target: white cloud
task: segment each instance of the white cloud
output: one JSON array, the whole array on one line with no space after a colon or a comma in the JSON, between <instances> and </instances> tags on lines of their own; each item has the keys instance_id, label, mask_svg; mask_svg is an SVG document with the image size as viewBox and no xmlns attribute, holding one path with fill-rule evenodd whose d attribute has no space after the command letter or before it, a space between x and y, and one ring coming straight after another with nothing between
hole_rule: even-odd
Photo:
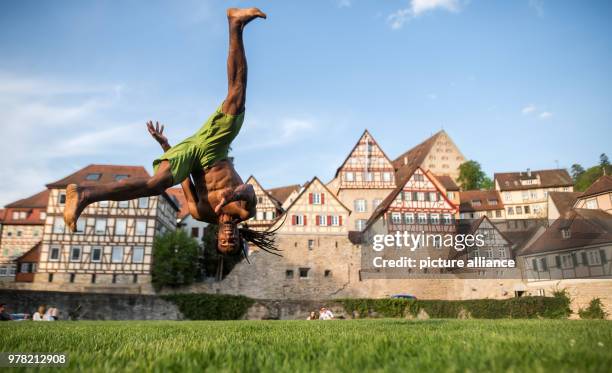
<instances>
[{"instance_id":1,"label":"white cloud","mask_svg":"<svg viewBox=\"0 0 612 373\"><path fill-rule=\"evenodd\" d=\"M545 111L541 113L540 112L539 117L541 119L546 119L550 118L553 114L550 112Z\"/></svg>"},{"instance_id":2,"label":"white cloud","mask_svg":"<svg viewBox=\"0 0 612 373\"><path fill-rule=\"evenodd\" d=\"M528 115L536 111L537 109L535 105L531 104L530 104L526 106L525 106L521 111L523 115Z\"/></svg>"},{"instance_id":3,"label":"white cloud","mask_svg":"<svg viewBox=\"0 0 612 373\"><path fill-rule=\"evenodd\" d=\"M418 17L425 13L436 10L443 10L453 12L458 12L461 8L461 4L459 0L411 0L409 6L406 8L400 9L388 16L387 20L391 28L396 30L402 28L405 23L411 19Z\"/></svg>"},{"instance_id":4,"label":"white cloud","mask_svg":"<svg viewBox=\"0 0 612 373\"><path fill-rule=\"evenodd\" d=\"M316 121L311 119L287 117L282 119L277 122L261 121L256 118L250 118L247 126L243 126L241 133L234 148L239 151L248 151L258 149L288 146L294 144L299 140L312 133L320 126ZM257 139L257 142L253 142L252 139ZM247 138L251 141L246 142Z\"/></svg>"},{"instance_id":5,"label":"white cloud","mask_svg":"<svg viewBox=\"0 0 612 373\"><path fill-rule=\"evenodd\" d=\"M120 99L123 86L114 84L105 85L87 84L78 84L43 78L23 77L0 72L0 136L3 140L2 150L6 160L0 164L0 206L43 190L45 184L58 178L83 166L83 156L105 153L102 159L106 160L113 159L111 155L140 149L140 144L130 144L137 135L137 125L112 121L106 115L115 110ZM144 123L142 129L138 134L144 133Z\"/></svg>"},{"instance_id":6,"label":"white cloud","mask_svg":"<svg viewBox=\"0 0 612 373\"><path fill-rule=\"evenodd\" d=\"M538 16L541 17L544 15L544 0L529 0L529 7L535 10Z\"/></svg>"}]
</instances>

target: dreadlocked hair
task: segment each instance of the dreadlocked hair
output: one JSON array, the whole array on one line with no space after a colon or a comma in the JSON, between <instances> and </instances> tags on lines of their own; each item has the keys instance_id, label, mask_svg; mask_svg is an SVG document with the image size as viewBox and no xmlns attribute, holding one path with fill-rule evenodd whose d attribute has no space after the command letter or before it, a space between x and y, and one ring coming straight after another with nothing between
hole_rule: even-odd
<instances>
[{"instance_id":1,"label":"dreadlocked hair","mask_svg":"<svg viewBox=\"0 0 612 373\"><path fill-rule=\"evenodd\" d=\"M283 256L277 252L282 251L278 247L276 243L276 230L272 231L256 231L251 229L247 227L240 227L239 232L242 238L246 241L252 244L269 253L282 257Z\"/></svg>"}]
</instances>

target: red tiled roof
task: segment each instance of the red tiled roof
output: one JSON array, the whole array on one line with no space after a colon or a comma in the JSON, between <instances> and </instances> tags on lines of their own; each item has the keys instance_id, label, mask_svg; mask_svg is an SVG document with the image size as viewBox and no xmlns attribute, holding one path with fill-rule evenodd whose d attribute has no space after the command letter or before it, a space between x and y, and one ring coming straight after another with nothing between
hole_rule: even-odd
<instances>
[{"instance_id":1,"label":"red tiled roof","mask_svg":"<svg viewBox=\"0 0 612 373\"><path fill-rule=\"evenodd\" d=\"M446 175L435 175L436 179L442 184L447 191L458 191L460 190L456 183L455 182L450 176Z\"/></svg>"},{"instance_id":2,"label":"red tiled roof","mask_svg":"<svg viewBox=\"0 0 612 373\"><path fill-rule=\"evenodd\" d=\"M174 198L179 207L179 211L177 213L177 217L182 220L190 214L186 198L183 191L181 187L174 187L166 190L166 193L172 198Z\"/></svg>"},{"instance_id":3,"label":"red tiled roof","mask_svg":"<svg viewBox=\"0 0 612 373\"><path fill-rule=\"evenodd\" d=\"M48 204L49 194L49 190L46 189L32 196L16 201L5 206L7 208L46 208Z\"/></svg>"},{"instance_id":4,"label":"red tiled roof","mask_svg":"<svg viewBox=\"0 0 612 373\"><path fill-rule=\"evenodd\" d=\"M580 209L575 209L570 211L558 219L534 242L520 253L526 255L575 249L587 246L612 243L612 216L604 211L600 210ZM570 238L563 238L562 230L569 229Z\"/></svg>"},{"instance_id":5,"label":"red tiled roof","mask_svg":"<svg viewBox=\"0 0 612 373\"><path fill-rule=\"evenodd\" d=\"M294 191L299 191L301 187L299 184L294 184L296 185L292 185L280 187L269 189L267 191L272 197L273 198L280 202L281 204L285 202Z\"/></svg>"},{"instance_id":6,"label":"red tiled roof","mask_svg":"<svg viewBox=\"0 0 612 373\"><path fill-rule=\"evenodd\" d=\"M29 250L22 254L22 255L15 259L16 262L21 263L25 262L34 263L38 263L39 261L40 253L42 244L42 240L34 246Z\"/></svg>"},{"instance_id":7,"label":"red tiled roof","mask_svg":"<svg viewBox=\"0 0 612 373\"><path fill-rule=\"evenodd\" d=\"M420 166L424 162L425 158L430 151L439 136L445 132L443 130L436 133L421 143L410 149L399 156L392 162L397 171L400 169L407 166Z\"/></svg>"},{"instance_id":8,"label":"red tiled roof","mask_svg":"<svg viewBox=\"0 0 612 373\"><path fill-rule=\"evenodd\" d=\"M521 190L555 187L566 187L573 186L573 181L566 169L552 169L550 170L543 170L531 171L531 176L528 175L528 172L519 172L497 173L494 174L494 179L498 183L500 190L504 191ZM539 176L540 184L522 185L521 180L537 179Z\"/></svg>"},{"instance_id":9,"label":"red tiled roof","mask_svg":"<svg viewBox=\"0 0 612 373\"><path fill-rule=\"evenodd\" d=\"M151 177L143 166L103 165L99 165L93 164L83 168L64 178L46 185L49 188L63 188L72 183L82 185L115 182L118 175L132 177ZM97 174L101 174L97 180L87 180L88 175L94 175Z\"/></svg>"},{"instance_id":10,"label":"red tiled roof","mask_svg":"<svg viewBox=\"0 0 612 373\"><path fill-rule=\"evenodd\" d=\"M588 188L584 192L581 197L588 197L608 192L612 192L612 176L608 175L603 175L598 179Z\"/></svg>"},{"instance_id":11,"label":"red tiled roof","mask_svg":"<svg viewBox=\"0 0 612 373\"><path fill-rule=\"evenodd\" d=\"M551 200L556 207L560 215L562 216L570 210L574 205L576 201L581 195L583 193L577 192L549 192L548 194Z\"/></svg>"},{"instance_id":12,"label":"red tiled roof","mask_svg":"<svg viewBox=\"0 0 612 373\"><path fill-rule=\"evenodd\" d=\"M499 192L495 190L471 190L469 191L463 191L459 192L460 198L460 212L488 211L493 210L500 210L504 209L504 205L501 199ZM477 201L481 202L479 206ZM491 201L497 201L495 203Z\"/></svg>"}]
</instances>

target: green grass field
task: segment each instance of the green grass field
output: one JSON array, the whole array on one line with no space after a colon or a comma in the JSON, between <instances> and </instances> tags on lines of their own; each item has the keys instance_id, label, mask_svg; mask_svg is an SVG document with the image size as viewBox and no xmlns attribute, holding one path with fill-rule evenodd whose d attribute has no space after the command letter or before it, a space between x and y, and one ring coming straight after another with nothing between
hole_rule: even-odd
<instances>
[{"instance_id":1,"label":"green grass field","mask_svg":"<svg viewBox=\"0 0 612 373\"><path fill-rule=\"evenodd\" d=\"M300 371L327 372L384 371L395 372L418 371L455 371L572 372L581 371L610 372L612 368L612 321L526 320L440 320L414 321L386 319L382 320L292 321L273 321L95 322L64 322L46 323L20 322L0 324L0 352L68 352L70 371L240 371L293 372Z\"/></svg>"}]
</instances>

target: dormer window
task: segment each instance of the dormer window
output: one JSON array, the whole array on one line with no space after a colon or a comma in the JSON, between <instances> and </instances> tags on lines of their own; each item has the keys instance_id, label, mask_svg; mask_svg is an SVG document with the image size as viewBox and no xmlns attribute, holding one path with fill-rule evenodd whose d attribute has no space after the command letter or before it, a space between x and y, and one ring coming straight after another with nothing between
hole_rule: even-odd
<instances>
[{"instance_id":1,"label":"dormer window","mask_svg":"<svg viewBox=\"0 0 612 373\"><path fill-rule=\"evenodd\" d=\"M481 206L481 200L472 200L472 205L476 207Z\"/></svg>"},{"instance_id":2,"label":"dormer window","mask_svg":"<svg viewBox=\"0 0 612 373\"><path fill-rule=\"evenodd\" d=\"M119 175L114 175L114 179L117 181L119 181L129 178L129 175L121 174L117 174Z\"/></svg>"},{"instance_id":3,"label":"dormer window","mask_svg":"<svg viewBox=\"0 0 612 373\"><path fill-rule=\"evenodd\" d=\"M88 181L98 181L101 177L102 174L100 173L90 173L89 175L88 173L85 179Z\"/></svg>"},{"instance_id":4,"label":"dormer window","mask_svg":"<svg viewBox=\"0 0 612 373\"><path fill-rule=\"evenodd\" d=\"M571 232L569 228L565 228L561 229L562 238L565 239L569 239L571 236Z\"/></svg>"},{"instance_id":5,"label":"dormer window","mask_svg":"<svg viewBox=\"0 0 612 373\"><path fill-rule=\"evenodd\" d=\"M496 205L498 204L498 200L496 199L489 199L488 202L489 205Z\"/></svg>"}]
</instances>

